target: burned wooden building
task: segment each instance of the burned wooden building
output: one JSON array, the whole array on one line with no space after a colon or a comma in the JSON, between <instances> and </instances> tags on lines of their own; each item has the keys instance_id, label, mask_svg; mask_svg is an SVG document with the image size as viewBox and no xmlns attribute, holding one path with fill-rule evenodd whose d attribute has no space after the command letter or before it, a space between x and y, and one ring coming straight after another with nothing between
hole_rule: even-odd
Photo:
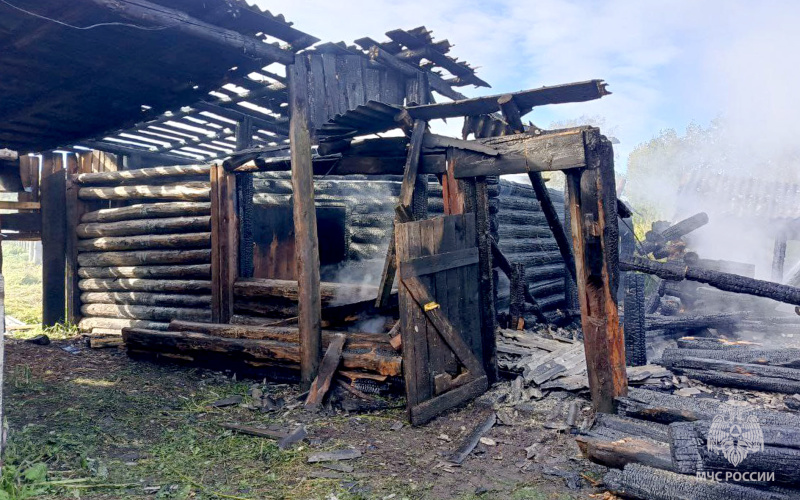
<instances>
[{"instance_id":1,"label":"burned wooden building","mask_svg":"<svg viewBox=\"0 0 800 500\"><path fill-rule=\"evenodd\" d=\"M238 2L126 1L84 0L61 12L55 3L6 6L2 23L4 43L16 50L4 59L17 80L3 79L1 145L19 152L16 214L3 215L0 223L5 239L41 238L44 246L44 323L70 321L92 336L121 332L129 353L257 370L295 378L321 392L337 366L351 378L386 377L403 382L412 422L419 423L484 391L497 376L495 337L498 321L515 326L571 320L567 289L578 282L595 404L605 410L625 390L623 345L616 318L616 254L603 241L616 239L616 204L610 143L591 126L551 132L524 125L521 118L536 106L598 99L608 93L600 80L469 99L456 90L464 85L488 86L468 64L449 55L450 43L435 39L425 27L387 32L387 42L363 38L354 45L322 43L279 17ZM539 171L566 170L569 175L569 204L563 194L547 189ZM464 118L462 138L434 134L428 124L447 118ZM18 85L30 60L38 60L42 74L61 75L66 83L42 77L32 86ZM531 187L498 179L513 172L529 174ZM69 60L63 56L91 51L95 57ZM123 64L108 64L125 53Z\"/></svg>"}]
</instances>

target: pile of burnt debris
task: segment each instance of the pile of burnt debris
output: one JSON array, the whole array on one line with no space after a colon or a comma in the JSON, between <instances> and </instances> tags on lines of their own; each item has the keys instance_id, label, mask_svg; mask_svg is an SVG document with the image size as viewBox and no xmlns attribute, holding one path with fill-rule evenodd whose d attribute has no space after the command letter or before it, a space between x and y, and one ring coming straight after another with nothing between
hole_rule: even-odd
<instances>
[{"instance_id":1,"label":"pile of burnt debris","mask_svg":"<svg viewBox=\"0 0 800 500\"><path fill-rule=\"evenodd\" d=\"M636 240L631 229L621 223L620 280L620 316L625 332L628 395L615 398L613 413L595 413L580 421L577 408L568 415L564 426L572 431L585 458L610 468L602 486L615 495L651 500L706 499L787 499L800 497L800 492L800 447L800 344L793 340L800 323L798 312L780 304L799 304L800 290L790 284L754 279L754 265L703 259L689 249L683 236L709 222L703 212L673 225L656 222L643 241ZM513 378L509 391L524 399L541 399L560 391L587 393L590 386L580 331L547 327L537 330L502 330L498 337L498 367ZM776 258L786 255L776 251Z\"/></svg>"}]
</instances>

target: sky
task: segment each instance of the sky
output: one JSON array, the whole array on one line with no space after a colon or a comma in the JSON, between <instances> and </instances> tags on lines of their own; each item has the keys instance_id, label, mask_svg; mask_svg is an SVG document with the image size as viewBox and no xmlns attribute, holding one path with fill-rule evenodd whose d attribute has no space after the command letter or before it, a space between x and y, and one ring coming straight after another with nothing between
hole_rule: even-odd
<instances>
[{"instance_id":1,"label":"sky","mask_svg":"<svg viewBox=\"0 0 800 500\"><path fill-rule=\"evenodd\" d=\"M463 87L458 90L471 97L594 79L604 79L613 94L592 102L547 106L536 109L524 118L546 128L553 123L588 117L601 118L604 132L617 138L617 168L624 171L628 153L638 145L658 135L661 130L671 128L682 134L691 121L704 126L717 116L729 118L743 141L756 140L766 148L800 137L795 111L800 107L800 94L796 90L800 69L795 52L800 45L800 32L795 28L800 16L800 2L793 1L681 0L660 1L516 0L292 0L255 0L256 5L285 15L296 27L325 41L350 43L366 35L383 42L387 30L425 25L437 40L447 38L454 46L450 53L478 67L478 75L491 84L492 88ZM452 122L444 128L455 133L461 128Z\"/></svg>"}]
</instances>

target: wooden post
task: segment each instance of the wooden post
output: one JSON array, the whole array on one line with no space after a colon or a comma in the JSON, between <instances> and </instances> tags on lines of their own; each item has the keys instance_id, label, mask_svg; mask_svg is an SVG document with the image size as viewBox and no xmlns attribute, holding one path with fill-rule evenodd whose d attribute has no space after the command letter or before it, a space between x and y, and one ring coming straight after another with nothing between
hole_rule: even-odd
<instances>
[{"instance_id":1,"label":"wooden post","mask_svg":"<svg viewBox=\"0 0 800 500\"><path fill-rule=\"evenodd\" d=\"M494 286L494 275L491 242L489 205L487 181L485 177L477 177L473 184L473 188L469 190L473 200L471 204L476 217L476 236L479 253L479 279L480 283L479 300L481 311L481 331L483 360L484 368L490 384L494 383L497 379L496 340L496 318Z\"/></svg>"},{"instance_id":2,"label":"wooden post","mask_svg":"<svg viewBox=\"0 0 800 500\"><path fill-rule=\"evenodd\" d=\"M225 171L221 165L213 165L211 171L211 179L212 271L212 321L222 323L228 323L233 314L234 300L233 289L235 281L238 275L238 229L239 225L238 221L236 187L236 175Z\"/></svg>"},{"instance_id":3,"label":"wooden post","mask_svg":"<svg viewBox=\"0 0 800 500\"><path fill-rule=\"evenodd\" d=\"M289 86L290 137L292 172L293 208L297 262L298 300L298 323L300 338L301 364L301 387L308 390L318 373L321 354L321 305L317 224L314 197L313 166L312 161L312 135L308 94L308 58L302 55L296 55L294 64L288 68Z\"/></svg>"},{"instance_id":4,"label":"wooden post","mask_svg":"<svg viewBox=\"0 0 800 500\"><path fill-rule=\"evenodd\" d=\"M783 281L784 267L787 244L787 234L785 230L781 230L775 238L772 267L772 281L778 283L782 283Z\"/></svg>"},{"instance_id":5,"label":"wooden post","mask_svg":"<svg viewBox=\"0 0 800 500\"><path fill-rule=\"evenodd\" d=\"M65 293L66 217L66 180L63 164L62 154L47 154L43 163L41 185L41 202L43 261L42 279L43 293L43 326L51 326L65 321Z\"/></svg>"},{"instance_id":6,"label":"wooden post","mask_svg":"<svg viewBox=\"0 0 800 500\"><path fill-rule=\"evenodd\" d=\"M442 184L444 211L444 215L459 215L464 213L465 200L464 195L463 181L456 179L453 174L455 161L452 148L448 148L446 152L446 171L442 178Z\"/></svg>"},{"instance_id":7,"label":"wooden post","mask_svg":"<svg viewBox=\"0 0 800 500\"><path fill-rule=\"evenodd\" d=\"M238 214L240 227L239 250L239 277L253 277L253 252L252 211L254 190L253 185L253 178L251 174L242 174L237 177ZM236 127L236 146L237 152L253 146L253 126L251 117L245 115Z\"/></svg>"},{"instance_id":8,"label":"wooden post","mask_svg":"<svg viewBox=\"0 0 800 500\"><path fill-rule=\"evenodd\" d=\"M595 129L588 129L584 134L587 168L571 169L566 172L569 192L569 206L576 265L578 293L580 301L588 377L593 404L597 411L609 413L613 411L613 398L627 395L627 383L624 338L619 326L617 303L618 271L618 233L613 154L610 142Z\"/></svg>"},{"instance_id":9,"label":"wooden post","mask_svg":"<svg viewBox=\"0 0 800 500\"><path fill-rule=\"evenodd\" d=\"M86 211L86 203L78 198L78 191L80 186L76 184L75 177L79 172L78 157L74 154L67 154L66 201L66 295L67 317L70 324L77 325L81 318L81 291L78 285L80 278L78 274L78 240L77 229L81 217Z\"/></svg>"}]
</instances>

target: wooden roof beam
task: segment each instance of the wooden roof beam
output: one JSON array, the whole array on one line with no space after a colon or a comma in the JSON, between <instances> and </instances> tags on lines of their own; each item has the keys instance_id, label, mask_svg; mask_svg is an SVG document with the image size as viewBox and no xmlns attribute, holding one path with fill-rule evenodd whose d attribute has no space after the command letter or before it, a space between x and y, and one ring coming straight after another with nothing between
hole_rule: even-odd
<instances>
[{"instance_id":1,"label":"wooden roof beam","mask_svg":"<svg viewBox=\"0 0 800 500\"><path fill-rule=\"evenodd\" d=\"M531 111L533 107L545 105L575 102L583 102L598 99L611 93L606 89L606 84L601 80L591 80L587 81L527 90L509 94L520 111L522 117ZM500 94L450 102L416 106L407 108L411 118L430 120L440 118L448 118L466 116L473 116L494 113L501 110L498 100L507 97Z\"/></svg>"},{"instance_id":2,"label":"wooden roof beam","mask_svg":"<svg viewBox=\"0 0 800 500\"><path fill-rule=\"evenodd\" d=\"M379 46L374 46L369 49L370 59L380 62L385 66L401 73L409 77L415 76L420 72L424 72L421 68L409 64L402 61ZM430 88L442 95L456 101L463 100L467 100L466 96L455 90L440 77L434 73L427 71Z\"/></svg>"},{"instance_id":3,"label":"wooden roof beam","mask_svg":"<svg viewBox=\"0 0 800 500\"><path fill-rule=\"evenodd\" d=\"M242 51L253 56L283 64L291 64L295 61L293 52L240 33L204 22L178 10L159 5L143 0L92 0L97 4L120 15L125 18L177 30L186 35L206 40L223 46Z\"/></svg>"}]
</instances>

